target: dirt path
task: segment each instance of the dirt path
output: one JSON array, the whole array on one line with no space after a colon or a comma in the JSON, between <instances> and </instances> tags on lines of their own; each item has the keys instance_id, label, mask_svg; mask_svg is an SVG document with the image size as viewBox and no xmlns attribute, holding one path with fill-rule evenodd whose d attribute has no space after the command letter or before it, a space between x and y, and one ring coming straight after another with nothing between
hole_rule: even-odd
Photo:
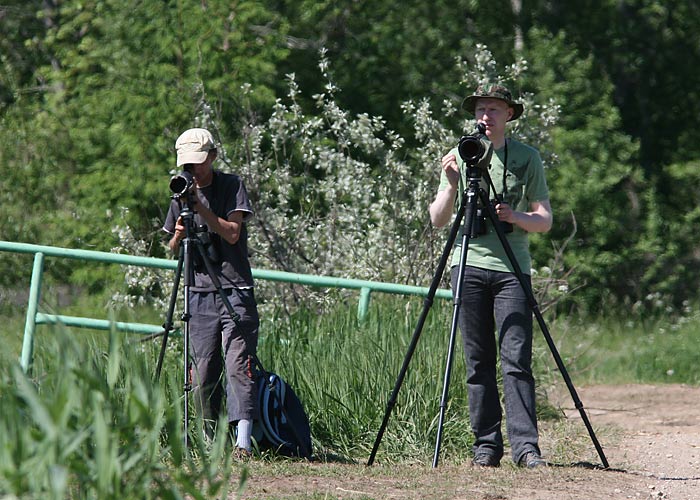
<instances>
[{"instance_id":1,"label":"dirt path","mask_svg":"<svg viewBox=\"0 0 700 500\"><path fill-rule=\"evenodd\" d=\"M542 425L541 445L545 453L566 458L544 470L526 471L507 463L495 470L478 469L468 464L458 466L443 465L436 469L421 465L373 466L318 463L250 464L250 476L243 495L229 498L262 499L350 499L359 500L380 499L415 500L578 500L631 499L700 500L700 389L676 385L625 385L576 388L577 392L594 427L610 466L608 470L596 468L601 462L566 389L553 396L568 417L563 425L569 428L563 432Z\"/></svg>"},{"instance_id":2,"label":"dirt path","mask_svg":"<svg viewBox=\"0 0 700 500\"><path fill-rule=\"evenodd\" d=\"M624 385L620 386L597 386L585 388L579 391L579 395L592 421L597 425L609 425L620 429L621 433L616 444L604 449L612 469L624 470L626 475L633 475L644 479L650 497L677 500L690 499L700 499L700 388L675 385ZM580 413L570 407L565 413L575 419Z\"/></svg>"}]
</instances>

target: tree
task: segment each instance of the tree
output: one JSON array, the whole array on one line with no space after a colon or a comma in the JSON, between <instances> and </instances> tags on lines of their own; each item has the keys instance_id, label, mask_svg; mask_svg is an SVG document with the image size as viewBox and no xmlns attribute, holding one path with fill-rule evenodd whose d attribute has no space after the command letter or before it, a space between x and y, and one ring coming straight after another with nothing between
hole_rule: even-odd
<instances>
[{"instance_id":1,"label":"tree","mask_svg":"<svg viewBox=\"0 0 700 500\"><path fill-rule=\"evenodd\" d=\"M551 99L561 107L560 119L553 132L552 150L558 157L557 168L547 170L555 222L550 236L536 240L535 256L551 254L551 243L560 244L575 231L574 239L566 249L563 262L567 269L573 269L571 287L585 286L579 301L595 308L611 296L619 298L637 298L642 291L637 286L643 272L646 256L639 248L646 236L646 188L640 170L634 168L638 145L620 130L620 116L613 102L613 85L596 75L597 69L591 56L582 59L568 43L564 35L554 36L533 28L528 34L527 51L533 66L525 85L540 88L541 100Z\"/></svg>"},{"instance_id":2,"label":"tree","mask_svg":"<svg viewBox=\"0 0 700 500\"><path fill-rule=\"evenodd\" d=\"M539 147L548 165L556 223L551 235L533 237L534 260L541 264L572 234L576 220L576 236L566 250L565 263L578 285L586 283L585 301L593 305L608 295L635 301L658 289L680 301L691 293L682 278L669 280L659 263L694 263L694 246L682 223L694 220L677 198L675 181L691 175L700 142L694 127L669 125L668 116L686 118L698 112L698 75L692 63L698 56L698 6L689 1L625 0L545 2L520 0L436 2L242 0L189 0L154 2L103 0L8 0L0 10L0 65L0 174L7 189L0 190L2 238L109 251L120 238L108 228L127 225L140 251L163 256L159 227L168 198L167 179L174 172L172 144L181 130L196 125L211 128L222 146L220 156L227 168L245 171L262 207L265 241L258 242L267 260L283 268L350 274L334 237L353 239L351 251L372 254L373 237L383 237L381 267L366 266L384 278L419 282L431 271L417 263L434 262L437 237L423 219L440 153L473 125L456 109L480 78L498 60L530 114L515 124L514 134ZM329 232L309 231L320 242L337 244L325 264L314 263L314 248L293 247L294 227L321 220ZM368 181L364 195L333 185L345 169ZM343 211L366 219L348 235L339 228L348 221ZM319 78L317 55L322 46L333 70ZM393 168L401 181L390 185L377 178ZM10 265L2 280L12 283L21 266ZM62 268L51 272L80 278L79 270ZM428 237L425 248L406 242ZM355 200L367 213L346 205ZM290 185L278 185L271 172Z\"/></svg>"},{"instance_id":3,"label":"tree","mask_svg":"<svg viewBox=\"0 0 700 500\"><path fill-rule=\"evenodd\" d=\"M615 87L613 103L620 109L623 127L630 135L640 139L640 162L649 178L654 178L655 172L665 164L695 159L700 151L697 128L669 126L669 117L697 116L700 112L700 73L696 70L700 57L700 3L686 0L583 0L566 2L537 2L529 11L532 23L540 25L554 33L565 32L568 40L584 54L591 54L600 70L609 76ZM665 189L662 182L656 186L661 192Z\"/></svg>"},{"instance_id":4,"label":"tree","mask_svg":"<svg viewBox=\"0 0 700 500\"><path fill-rule=\"evenodd\" d=\"M243 118L240 114L241 85L250 85L256 105L273 102L271 86L275 79L275 62L286 53L272 34L263 35L251 30L254 25L277 24L277 33L285 31L282 21L253 1L238 2L185 0L177 2L152 2L104 0L68 0L55 5L47 1L38 15L43 19L43 32L29 33L23 51L44 54L33 68L21 68L22 79L15 79L13 94L18 98L3 115L3 130L0 142L0 171L9 185L16 186L11 195L43 210L34 214L19 207L3 213L4 238L64 246L110 250L118 240L107 230L119 206L127 208L128 223L137 228L137 232L151 241L151 251L158 252L160 236L155 219L160 219L168 200L167 180L173 164L173 144L178 134L187 127L212 123L215 116L223 128L217 131L224 140ZM7 25L19 24L21 18L5 18ZM17 69L17 57L3 65ZM27 90L36 88L35 82L42 83L38 91L28 95ZM24 11L14 10L9 14L25 15Z\"/></svg>"},{"instance_id":5,"label":"tree","mask_svg":"<svg viewBox=\"0 0 700 500\"><path fill-rule=\"evenodd\" d=\"M393 2L374 0L361 2L318 0L275 0L268 4L290 20L290 53L281 66L285 73L294 73L300 86L313 92L321 91L313 62L317 51L322 47L328 50L328 56L333 62L335 83L344 91L337 98L340 105L352 113L366 113L384 118L390 127L407 136L411 131L401 109L402 102L429 98L434 107L439 107L445 98L459 104L464 96L460 83L461 74L456 65L456 58L466 59L475 56L477 42L487 45L502 64L510 64L516 58L512 55L513 37L511 31L514 21L511 7L507 1L483 3L470 0L424 2L416 0ZM299 104L308 107L314 104L303 99Z\"/></svg>"}]
</instances>

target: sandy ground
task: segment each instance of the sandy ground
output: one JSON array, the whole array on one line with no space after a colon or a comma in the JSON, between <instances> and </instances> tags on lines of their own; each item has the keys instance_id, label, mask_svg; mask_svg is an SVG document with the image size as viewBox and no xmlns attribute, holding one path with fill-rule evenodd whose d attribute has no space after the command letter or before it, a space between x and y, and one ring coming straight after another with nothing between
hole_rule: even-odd
<instances>
[{"instance_id":1,"label":"sandy ground","mask_svg":"<svg viewBox=\"0 0 700 500\"><path fill-rule=\"evenodd\" d=\"M700 499L700 388L675 385L624 385L620 386L597 386L585 388L578 392L592 420L597 425L609 425L619 429L622 433L614 445L604 449L612 470L619 469L624 474L643 478L649 497L679 500ZM567 411L567 415L574 419L579 413L572 408Z\"/></svg>"},{"instance_id":2,"label":"sandy ground","mask_svg":"<svg viewBox=\"0 0 700 500\"><path fill-rule=\"evenodd\" d=\"M571 462L555 463L543 470L527 471L506 463L500 468L485 470L466 464L459 466L444 465L434 469L425 465L401 466L324 464L319 462L286 463L278 466L253 462L248 466L249 477L242 494L232 494L229 498L258 499L383 499L533 500L663 499L670 500L700 500L700 388L677 385L621 385L577 388L577 392L610 466L606 471L577 410L566 388L552 396L567 416L564 425L572 428L570 442L566 432L548 430L546 423L541 426L541 443L543 451L558 449L572 450Z\"/></svg>"}]
</instances>

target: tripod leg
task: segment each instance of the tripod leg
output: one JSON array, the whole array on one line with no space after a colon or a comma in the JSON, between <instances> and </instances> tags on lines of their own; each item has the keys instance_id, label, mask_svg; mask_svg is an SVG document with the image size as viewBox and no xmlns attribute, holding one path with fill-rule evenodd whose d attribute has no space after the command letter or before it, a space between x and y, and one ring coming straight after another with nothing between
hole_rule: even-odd
<instances>
[{"instance_id":1,"label":"tripod leg","mask_svg":"<svg viewBox=\"0 0 700 500\"><path fill-rule=\"evenodd\" d=\"M565 382L573 400L576 408L577 408L605 469L610 468L602 448L598 440L566 368L556 347L538 306L537 302L531 289L524 277L513 252L492 206L490 205L487 194L483 190L479 190L479 194L482 200L483 205L487 210L489 218L496 232L505 252L526 295L533 313L543 334L557 366Z\"/></svg>"},{"instance_id":2,"label":"tripod leg","mask_svg":"<svg viewBox=\"0 0 700 500\"><path fill-rule=\"evenodd\" d=\"M184 324L183 339L183 364L184 374L183 387L184 427L184 448L187 453L189 443L189 394L192 389L189 365L190 347L189 343L190 339L190 288L194 281L194 269L192 264L191 245L193 239L189 236L184 239L184 273L185 277L183 314L182 316Z\"/></svg>"},{"instance_id":3,"label":"tripod leg","mask_svg":"<svg viewBox=\"0 0 700 500\"><path fill-rule=\"evenodd\" d=\"M458 275L460 277L454 292L453 311L450 333L447 358L441 400L437 434L432 467L436 468L438 464L440 450L449 390L454 353L454 348L458 326L459 313L461 308L461 303L463 284L463 278L466 265L469 239L476 215L476 193L471 187L466 196L467 203L466 207L465 224L462 237L462 243Z\"/></svg>"},{"instance_id":4,"label":"tripod leg","mask_svg":"<svg viewBox=\"0 0 700 500\"><path fill-rule=\"evenodd\" d=\"M466 197L464 197L458 210L451 228L448 239L444 248L435 273L428 292L424 301L424 305L419 318L401 368L388 402L383 419L372 449L367 465L369 466L373 465L376 455L391 414L396 403L398 395L417 345L429 312L433 304L434 298L440 283L454 243L457 237L461 221L464 215L466 204Z\"/></svg>"},{"instance_id":5,"label":"tripod leg","mask_svg":"<svg viewBox=\"0 0 700 500\"><path fill-rule=\"evenodd\" d=\"M169 333L173 328L173 318L178 291L180 278L183 266L184 258L184 247L181 247L180 249L176 271L168 309L166 315L166 319L163 325L163 337L156 370L155 378L158 382L161 372L165 353L169 335Z\"/></svg>"},{"instance_id":6,"label":"tripod leg","mask_svg":"<svg viewBox=\"0 0 700 500\"><path fill-rule=\"evenodd\" d=\"M198 241L193 228L193 220L194 214L189 203L180 213L180 217L185 228L185 238L181 241L177 278L184 275L184 299L182 319L184 324L183 331L183 426L183 437L185 454L189 449L189 394L192 389L191 384L189 365L190 348L189 344L190 338L190 290L194 282L194 271L192 249L194 240ZM177 296L174 288L172 297ZM172 302L170 308L174 308Z\"/></svg>"}]
</instances>

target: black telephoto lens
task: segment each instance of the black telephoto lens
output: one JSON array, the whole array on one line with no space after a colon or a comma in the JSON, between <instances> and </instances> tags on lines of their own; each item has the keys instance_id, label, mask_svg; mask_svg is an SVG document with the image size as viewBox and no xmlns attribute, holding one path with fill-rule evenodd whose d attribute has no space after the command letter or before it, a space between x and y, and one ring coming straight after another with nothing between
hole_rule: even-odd
<instances>
[{"instance_id":1,"label":"black telephoto lens","mask_svg":"<svg viewBox=\"0 0 700 500\"><path fill-rule=\"evenodd\" d=\"M194 179L191 173L184 171L180 173L173 176L170 181L170 187L171 191L177 195L182 195L186 193L192 187L194 183Z\"/></svg>"},{"instance_id":2,"label":"black telephoto lens","mask_svg":"<svg viewBox=\"0 0 700 500\"><path fill-rule=\"evenodd\" d=\"M461 138L458 147L458 151L461 158L466 162L472 162L478 160L484 155L485 151L484 145L479 138L472 136L466 136Z\"/></svg>"},{"instance_id":3,"label":"black telephoto lens","mask_svg":"<svg viewBox=\"0 0 700 500\"><path fill-rule=\"evenodd\" d=\"M462 136L459 141L458 146L458 152L463 161L469 164L476 164L483 158L487 150L488 139L485 134L486 130L486 125L481 122L477 124L477 129L473 134Z\"/></svg>"}]
</instances>

